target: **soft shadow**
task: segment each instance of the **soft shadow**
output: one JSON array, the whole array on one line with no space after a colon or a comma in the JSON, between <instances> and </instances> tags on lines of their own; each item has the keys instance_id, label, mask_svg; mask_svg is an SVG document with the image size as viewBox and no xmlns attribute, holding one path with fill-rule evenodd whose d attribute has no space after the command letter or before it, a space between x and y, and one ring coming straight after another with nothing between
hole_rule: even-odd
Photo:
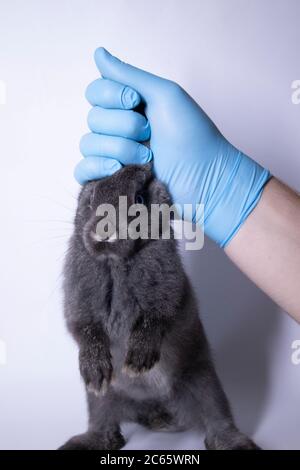
<instances>
[{"instance_id":1,"label":"soft shadow","mask_svg":"<svg viewBox=\"0 0 300 470\"><path fill-rule=\"evenodd\" d=\"M205 247L200 251L183 251L183 259L187 273L192 281L200 306L200 313L214 354L217 370L225 390L230 400L237 423L243 431L250 435L254 434L263 416L265 407L268 400L270 364L274 342L280 330L281 316L276 305L237 269L220 249L209 240L205 240Z\"/></svg>"}]
</instances>

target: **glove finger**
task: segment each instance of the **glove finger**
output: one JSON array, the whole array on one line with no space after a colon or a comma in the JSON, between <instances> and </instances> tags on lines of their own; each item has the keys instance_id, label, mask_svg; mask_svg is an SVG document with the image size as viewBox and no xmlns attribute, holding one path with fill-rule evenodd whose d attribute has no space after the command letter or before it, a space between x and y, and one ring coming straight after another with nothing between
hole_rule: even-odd
<instances>
[{"instance_id":1,"label":"glove finger","mask_svg":"<svg viewBox=\"0 0 300 470\"><path fill-rule=\"evenodd\" d=\"M88 181L97 180L111 175L115 172L119 170L122 166L118 161L110 158L106 158L94 156L90 156L81 160L75 168L74 172L74 176L78 183L82 185L88 182Z\"/></svg>"},{"instance_id":2,"label":"glove finger","mask_svg":"<svg viewBox=\"0 0 300 470\"><path fill-rule=\"evenodd\" d=\"M141 99L140 95L133 89L128 86L122 84L108 79L99 78L88 85L85 95L90 104L94 106L96 105L104 108L123 109L133 109L140 103Z\"/></svg>"},{"instance_id":3,"label":"glove finger","mask_svg":"<svg viewBox=\"0 0 300 470\"><path fill-rule=\"evenodd\" d=\"M148 162L152 159L152 151L147 147L142 144L130 139L125 139L127 138L107 135L102 135L94 133L90 133L83 136L80 143L80 150L84 157L95 156L112 158L117 160L124 165L129 164L144 164Z\"/></svg>"},{"instance_id":4,"label":"glove finger","mask_svg":"<svg viewBox=\"0 0 300 470\"><path fill-rule=\"evenodd\" d=\"M166 81L156 76L141 69L134 67L129 64L123 62L109 53L105 48L101 47L96 50L94 56L96 64L103 78L104 77L129 86L138 91L148 104L152 97L156 94L156 90Z\"/></svg>"},{"instance_id":5,"label":"glove finger","mask_svg":"<svg viewBox=\"0 0 300 470\"><path fill-rule=\"evenodd\" d=\"M107 135L124 137L138 141L147 141L150 137L150 128L149 121L141 114L131 110L107 109L98 106L94 106L90 111L88 115L88 126L92 132Z\"/></svg>"}]
</instances>

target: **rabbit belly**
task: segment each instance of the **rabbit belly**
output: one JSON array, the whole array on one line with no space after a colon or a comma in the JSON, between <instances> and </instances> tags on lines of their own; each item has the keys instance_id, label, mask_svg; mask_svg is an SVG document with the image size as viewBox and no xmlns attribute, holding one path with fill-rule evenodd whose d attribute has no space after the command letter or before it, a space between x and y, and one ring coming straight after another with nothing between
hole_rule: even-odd
<instances>
[{"instance_id":1,"label":"rabbit belly","mask_svg":"<svg viewBox=\"0 0 300 470\"><path fill-rule=\"evenodd\" d=\"M164 371L160 362L159 362L150 370L139 375L129 375L126 370L122 369L115 374L111 386L117 391L121 391L130 397L137 400L141 400L154 398L159 399L166 399L171 394L172 384L169 376Z\"/></svg>"}]
</instances>

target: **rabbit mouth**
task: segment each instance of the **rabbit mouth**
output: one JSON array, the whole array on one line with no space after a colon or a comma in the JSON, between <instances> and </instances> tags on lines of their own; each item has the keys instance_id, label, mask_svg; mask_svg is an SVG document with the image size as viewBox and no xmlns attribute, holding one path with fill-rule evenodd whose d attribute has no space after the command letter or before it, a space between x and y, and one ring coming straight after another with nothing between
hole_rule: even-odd
<instances>
[{"instance_id":1,"label":"rabbit mouth","mask_svg":"<svg viewBox=\"0 0 300 470\"><path fill-rule=\"evenodd\" d=\"M108 234L103 234L102 236L98 233L92 230L84 237L85 245L90 254L97 257L102 254L109 253L111 252L111 250L115 251L115 246L114 242L118 241L116 232Z\"/></svg>"},{"instance_id":2,"label":"rabbit mouth","mask_svg":"<svg viewBox=\"0 0 300 470\"><path fill-rule=\"evenodd\" d=\"M108 236L104 236L104 237L99 234L95 232L91 231L90 236L93 241L97 243L112 243L116 241L118 239L117 236L116 232L114 232L110 235Z\"/></svg>"}]
</instances>

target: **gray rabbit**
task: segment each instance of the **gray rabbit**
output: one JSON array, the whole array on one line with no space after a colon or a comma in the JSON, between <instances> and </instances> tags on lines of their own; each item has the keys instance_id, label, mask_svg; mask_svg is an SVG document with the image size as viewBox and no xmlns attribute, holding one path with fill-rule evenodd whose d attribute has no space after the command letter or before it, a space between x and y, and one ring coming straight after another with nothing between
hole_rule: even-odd
<instances>
[{"instance_id":1,"label":"gray rabbit","mask_svg":"<svg viewBox=\"0 0 300 470\"><path fill-rule=\"evenodd\" d=\"M207 449L233 450L240 449L259 449L252 441L238 430L234 422L227 399L215 371L206 337L198 313L197 306L191 286L183 269L174 237L163 238L163 223L159 228L160 236L156 239L135 239L102 238L96 235L96 226L101 218L96 212L99 205L105 203L118 207L120 196L127 196L128 205L138 203L150 208L151 204L171 204L170 197L164 186L152 176L150 164L126 166L110 177L88 183L82 189L79 197L74 229L65 262L64 275L64 308L68 328L79 345L79 368L86 387L89 413L88 432L71 438L60 449L66 450L111 450L123 448L125 441L119 426L122 421L134 421L154 430L181 430L198 427L205 430L205 444ZM118 233L118 223L114 229Z\"/></svg>"}]
</instances>

